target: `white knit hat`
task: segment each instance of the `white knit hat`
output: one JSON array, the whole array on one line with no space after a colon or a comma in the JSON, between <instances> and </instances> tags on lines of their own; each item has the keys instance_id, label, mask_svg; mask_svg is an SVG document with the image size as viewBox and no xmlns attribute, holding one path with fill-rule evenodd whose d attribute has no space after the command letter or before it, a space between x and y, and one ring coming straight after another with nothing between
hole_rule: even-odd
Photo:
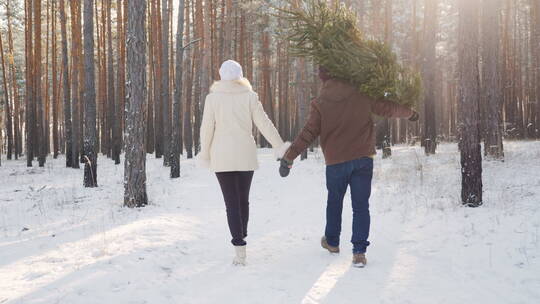
<instances>
[{"instance_id":1,"label":"white knit hat","mask_svg":"<svg viewBox=\"0 0 540 304\"><path fill-rule=\"evenodd\" d=\"M237 62L233 60L226 60L222 65L219 71L220 76L222 81L223 80L228 81L234 80L238 80L243 78L242 66Z\"/></svg>"}]
</instances>

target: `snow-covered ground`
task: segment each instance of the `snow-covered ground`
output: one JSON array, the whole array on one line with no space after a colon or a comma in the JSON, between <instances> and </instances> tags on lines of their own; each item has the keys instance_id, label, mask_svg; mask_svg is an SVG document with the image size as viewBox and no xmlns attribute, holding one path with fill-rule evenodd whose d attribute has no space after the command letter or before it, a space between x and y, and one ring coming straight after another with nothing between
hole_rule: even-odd
<instances>
[{"instance_id":1,"label":"snow-covered ground","mask_svg":"<svg viewBox=\"0 0 540 304\"><path fill-rule=\"evenodd\" d=\"M346 200L341 255L330 255L318 246L324 227L325 198L324 165L320 153L311 154L309 160L296 163L289 179L280 178L270 150L260 150L261 169L256 172L252 189L247 268L231 266L232 253L221 194L215 177L207 171L197 168L192 160L182 161L182 179L171 180L161 161L148 156L148 190L151 206L138 210L123 208L123 169L102 156L99 161L99 189L82 188L82 170L64 169L64 159L49 160L45 168L26 168L24 161L3 161L0 170L0 303L152 303L453 303L540 303L540 142L506 142L506 162L484 162L485 205L475 209L460 207L460 174L459 155L454 144L442 144L437 155L425 158L420 147L395 146L391 160L377 158L372 199L372 227L367 268L359 269L350 267L350 199Z\"/></svg>"}]
</instances>

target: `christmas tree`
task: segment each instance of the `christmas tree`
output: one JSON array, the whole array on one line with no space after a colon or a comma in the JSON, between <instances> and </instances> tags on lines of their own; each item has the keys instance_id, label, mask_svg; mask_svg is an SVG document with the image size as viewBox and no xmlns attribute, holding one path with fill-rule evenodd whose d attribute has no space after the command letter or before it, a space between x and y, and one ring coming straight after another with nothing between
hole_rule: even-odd
<instances>
[{"instance_id":1,"label":"christmas tree","mask_svg":"<svg viewBox=\"0 0 540 304\"><path fill-rule=\"evenodd\" d=\"M290 25L285 34L291 45L290 51L293 56L310 58L317 64L326 68L332 77L346 80L357 86L361 92L376 99L383 98L411 107L415 106L421 94L422 87L419 75L408 68L399 63L397 57L387 45L377 40L367 39L357 27L357 19L355 13L344 6L337 4L330 5L324 0L307 0L296 6L297 1L291 1L290 9L281 9L281 17L286 19Z\"/></svg>"}]
</instances>

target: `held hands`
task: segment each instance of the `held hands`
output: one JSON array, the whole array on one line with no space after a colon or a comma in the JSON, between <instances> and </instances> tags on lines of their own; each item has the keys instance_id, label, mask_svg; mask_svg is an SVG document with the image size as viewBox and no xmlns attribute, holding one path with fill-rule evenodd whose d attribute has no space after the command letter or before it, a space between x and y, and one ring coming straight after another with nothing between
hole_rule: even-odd
<instances>
[{"instance_id":1,"label":"held hands","mask_svg":"<svg viewBox=\"0 0 540 304\"><path fill-rule=\"evenodd\" d=\"M279 173L281 177L287 177L289 174L293 164L293 161L289 161L283 158L279 160L280 162Z\"/></svg>"}]
</instances>

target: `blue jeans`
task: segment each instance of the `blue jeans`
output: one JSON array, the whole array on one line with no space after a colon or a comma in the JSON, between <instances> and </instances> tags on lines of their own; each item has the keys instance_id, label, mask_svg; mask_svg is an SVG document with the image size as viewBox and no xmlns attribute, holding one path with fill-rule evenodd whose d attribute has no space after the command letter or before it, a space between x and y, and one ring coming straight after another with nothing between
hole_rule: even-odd
<instances>
[{"instance_id":1,"label":"blue jeans","mask_svg":"<svg viewBox=\"0 0 540 304\"><path fill-rule=\"evenodd\" d=\"M325 234L328 244L332 246L339 246L342 219L343 200L349 185L351 190L351 195L353 215L352 233L353 253L365 253L367 247L370 243L368 241L370 226L369 199L371 191L371 184L373 172L373 159L366 157L326 167L326 180L328 192L328 197L326 213L326 227Z\"/></svg>"}]
</instances>

